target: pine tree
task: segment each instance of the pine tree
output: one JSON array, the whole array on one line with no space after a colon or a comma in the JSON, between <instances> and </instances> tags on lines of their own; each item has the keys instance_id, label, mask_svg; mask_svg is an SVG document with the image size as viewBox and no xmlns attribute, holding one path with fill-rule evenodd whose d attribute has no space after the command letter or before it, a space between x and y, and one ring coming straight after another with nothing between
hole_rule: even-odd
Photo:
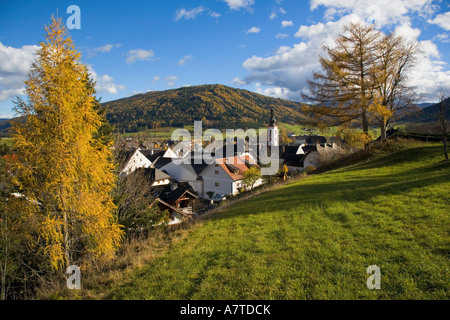
<instances>
[{"instance_id":1,"label":"pine tree","mask_svg":"<svg viewBox=\"0 0 450 320\"><path fill-rule=\"evenodd\" d=\"M12 130L20 160L18 168L22 191L33 205L33 212L39 219L40 231L39 240L53 268L57 269L75 263L79 263L84 259L105 255L111 255L120 244L123 234L113 214L115 209L111 194L116 182L110 144L105 144L105 135L100 131L105 122L98 108L94 87L85 65L80 62L80 55L61 20L52 18L52 23L46 27L46 40L40 44L36 60L31 68L26 85L27 102L18 98L15 108L16 112L25 118L24 122L14 122Z\"/></svg>"}]
</instances>

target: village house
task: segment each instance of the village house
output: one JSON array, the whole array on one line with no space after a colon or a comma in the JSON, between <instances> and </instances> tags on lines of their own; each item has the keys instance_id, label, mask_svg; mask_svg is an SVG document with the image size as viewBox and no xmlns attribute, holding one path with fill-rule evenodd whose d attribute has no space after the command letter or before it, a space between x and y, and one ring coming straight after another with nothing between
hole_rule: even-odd
<instances>
[{"instance_id":1,"label":"village house","mask_svg":"<svg viewBox=\"0 0 450 320\"><path fill-rule=\"evenodd\" d=\"M230 195L234 195L238 194L240 188L246 188L247 190L252 186L246 186L243 181L245 172L252 166L259 167L255 161L248 154L243 156L238 156L216 159L213 164L212 164L202 171L200 175L202 177L203 185L203 192L202 194L203 198L213 197L215 195L223 196ZM255 183L253 187L256 187L262 184L262 179L260 178Z\"/></svg>"},{"instance_id":2,"label":"village house","mask_svg":"<svg viewBox=\"0 0 450 320\"><path fill-rule=\"evenodd\" d=\"M196 212L195 203L198 197L189 186L185 185L180 185L173 183L168 187L161 190L157 198L159 208L162 210L168 210L173 220L191 217Z\"/></svg>"},{"instance_id":3,"label":"village house","mask_svg":"<svg viewBox=\"0 0 450 320\"><path fill-rule=\"evenodd\" d=\"M167 150L150 149L146 149L134 148L133 149L125 151L120 155L123 166L122 170L120 172L120 176L128 175L133 172L138 168L147 168L151 167L156 160L160 158L164 158L169 159L177 157L169 147Z\"/></svg>"},{"instance_id":4,"label":"village house","mask_svg":"<svg viewBox=\"0 0 450 320\"><path fill-rule=\"evenodd\" d=\"M309 167L318 168L324 161L328 161L335 158L345 151L336 143L329 144L325 143L326 144L302 144L298 146L290 146L282 147L281 158L283 165L287 166L290 172L300 172Z\"/></svg>"}]
</instances>

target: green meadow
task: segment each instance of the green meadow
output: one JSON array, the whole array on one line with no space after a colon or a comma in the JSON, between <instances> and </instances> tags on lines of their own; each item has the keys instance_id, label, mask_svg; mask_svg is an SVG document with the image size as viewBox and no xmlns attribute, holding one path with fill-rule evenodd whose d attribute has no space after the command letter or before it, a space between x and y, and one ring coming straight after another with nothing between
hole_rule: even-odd
<instances>
[{"instance_id":1,"label":"green meadow","mask_svg":"<svg viewBox=\"0 0 450 320\"><path fill-rule=\"evenodd\" d=\"M320 174L314 174L304 179L248 199L190 227L186 236L160 252L147 263L133 272L126 282L104 288L106 299L446 299L450 298L450 234L450 175L449 162L443 161L442 147L434 144L415 144L393 153L380 153L376 156L346 167ZM366 272L370 265L377 265L381 271L381 290L369 290L366 285L369 276Z\"/></svg>"}]
</instances>

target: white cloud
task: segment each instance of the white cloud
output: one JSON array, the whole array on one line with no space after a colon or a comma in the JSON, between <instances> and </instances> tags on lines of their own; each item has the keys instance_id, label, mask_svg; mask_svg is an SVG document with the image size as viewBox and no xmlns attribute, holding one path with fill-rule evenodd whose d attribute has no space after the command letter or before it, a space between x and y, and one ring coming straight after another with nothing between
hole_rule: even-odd
<instances>
[{"instance_id":1,"label":"white cloud","mask_svg":"<svg viewBox=\"0 0 450 320\"><path fill-rule=\"evenodd\" d=\"M254 4L254 0L223 0L228 6L231 10L250 9L252 8L250 7Z\"/></svg>"},{"instance_id":2,"label":"white cloud","mask_svg":"<svg viewBox=\"0 0 450 320\"><path fill-rule=\"evenodd\" d=\"M289 100L298 100L299 96L299 94L295 92L293 92L286 88L278 87L274 87L263 89L261 89L259 85L257 88L256 92L267 96Z\"/></svg>"},{"instance_id":3,"label":"white cloud","mask_svg":"<svg viewBox=\"0 0 450 320\"><path fill-rule=\"evenodd\" d=\"M217 18L221 17L221 14L210 10L208 13L208 15L214 18Z\"/></svg>"},{"instance_id":4,"label":"white cloud","mask_svg":"<svg viewBox=\"0 0 450 320\"><path fill-rule=\"evenodd\" d=\"M244 61L243 66L248 70L248 74L242 81L247 84L256 83L259 91L264 94L282 98L299 100L301 93L308 89L306 79L311 79L313 72L321 69L317 59L319 55L325 56L326 54L323 50L323 45L333 46L336 38L341 31L343 26L352 22L363 21L362 17L354 13L342 16L339 20L300 26L294 37L301 39L299 43L288 46L282 46L276 49L272 55L264 57L255 55ZM416 87L424 100L435 100L436 92L444 90L450 91L450 72L446 63L440 60L440 55L437 45L431 40L419 40L421 30L413 27L408 19L404 19L395 25L395 33L404 36L408 41L419 43L421 50L416 63L409 73L409 84ZM442 40L448 38L441 36ZM262 90L262 86L267 87ZM281 33L279 38L283 37Z\"/></svg>"},{"instance_id":5,"label":"white cloud","mask_svg":"<svg viewBox=\"0 0 450 320\"><path fill-rule=\"evenodd\" d=\"M253 27L246 31L247 34L256 34L260 32L261 30L261 29L257 27Z\"/></svg>"},{"instance_id":6,"label":"white cloud","mask_svg":"<svg viewBox=\"0 0 450 320\"><path fill-rule=\"evenodd\" d=\"M428 19L430 20L426 21L431 24L435 24L439 26L447 31L450 31L450 11L442 14L437 15L433 20Z\"/></svg>"},{"instance_id":7,"label":"white cloud","mask_svg":"<svg viewBox=\"0 0 450 320\"><path fill-rule=\"evenodd\" d=\"M94 49L93 50L93 51L98 52L105 53L109 52L114 48L116 47L117 48L121 47L121 44L108 44L101 46Z\"/></svg>"},{"instance_id":8,"label":"white cloud","mask_svg":"<svg viewBox=\"0 0 450 320\"><path fill-rule=\"evenodd\" d=\"M419 29L411 27L410 23L404 23L395 29L396 34L402 35L409 41L417 43L419 46L420 51L416 59L416 62L410 71L408 81L411 86L416 87L417 91L424 101L432 101L436 100L438 96L438 92L442 90L447 92L450 91L450 71L448 68L447 63L440 61L440 55L437 45L431 40L418 40L421 33Z\"/></svg>"},{"instance_id":9,"label":"white cloud","mask_svg":"<svg viewBox=\"0 0 450 320\"><path fill-rule=\"evenodd\" d=\"M160 79L160 77L158 76L154 76L153 79L153 83L155 83L159 81Z\"/></svg>"},{"instance_id":10,"label":"white cloud","mask_svg":"<svg viewBox=\"0 0 450 320\"><path fill-rule=\"evenodd\" d=\"M99 75L94 69L92 65L87 65L88 69L89 74L90 73L91 77L96 83L95 87L98 94L99 93L107 93L115 95L116 94L121 90L125 90L125 86L114 83L114 79L110 76L105 74L106 75Z\"/></svg>"},{"instance_id":11,"label":"white cloud","mask_svg":"<svg viewBox=\"0 0 450 320\"><path fill-rule=\"evenodd\" d=\"M6 46L0 42L0 101L4 101L12 99L18 95L22 95L25 89L24 80L26 80L28 74L31 66L34 61L36 52L39 48L39 46L33 45L28 45L17 48Z\"/></svg>"},{"instance_id":12,"label":"white cloud","mask_svg":"<svg viewBox=\"0 0 450 320\"><path fill-rule=\"evenodd\" d=\"M289 35L284 33L278 33L275 37L278 39L283 39L289 37Z\"/></svg>"},{"instance_id":13,"label":"white cloud","mask_svg":"<svg viewBox=\"0 0 450 320\"><path fill-rule=\"evenodd\" d=\"M274 12L273 11L269 17L270 20L275 20L273 19L277 18L277 14Z\"/></svg>"},{"instance_id":14,"label":"white cloud","mask_svg":"<svg viewBox=\"0 0 450 320\"><path fill-rule=\"evenodd\" d=\"M273 96L299 100L301 93L308 89L306 79L311 79L313 72L321 70L318 60L319 55L325 56L326 54L323 50L323 45L333 46L336 38L341 31L343 26L351 22L364 21L365 17L362 17L355 13L343 15L336 21L321 22L311 25L301 25L294 36L302 41L290 46L281 46L276 49L273 54L264 57L255 55L245 60L242 65L248 70L248 74L241 80L247 84L256 83L261 93ZM431 40L419 40L421 33L420 29L413 27L409 19L400 19L394 24L396 34L404 36L408 41L419 43L421 52L414 67L410 71L409 81L410 85L417 87L418 92L427 100L434 99L437 91L442 90L450 91L450 72L447 64L440 60L440 55L437 45ZM421 0L416 0L416 7L404 5L407 9L419 7L425 3ZM325 0L313 0L312 5L325 2ZM440 35L438 39L446 40L448 37ZM283 38L285 34L279 34L276 38ZM328 1L335 4L340 1ZM341 1L346 5L347 1ZM267 87L262 90L262 86Z\"/></svg>"},{"instance_id":15,"label":"white cloud","mask_svg":"<svg viewBox=\"0 0 450 320\"><path fill-rule=\"evenodd\" d=\"M246 84L247 83L238 77L236 77L232 79L231 82L233 85L237 86L241 86Z\"/></svg>"},{"instance_id":16,"label":"white cloud","mask_svg":"<svg viewBox=\"0 0 450 320\"><path fill-rule=\"evenodd\" d=\"M217 18L221 17L221 14L213 11L203 6L199 6L190 10L182 9L177 10L175 16L175 21L178 21L182 19L189 20L193 20L195 19L204 12L207 12L208 16L212 17L213 18Z\"/></svg>"},{"instance_id":17,"label":"white cloud","mask_svg":"<svg viewBox=\"0 0 450 320\"><path fill-rule=\"evenodd\" d=\"M293 22L294 21L289 21L285 20L281 22L281 26L284 28L286 27L290 27L294 25Z\"/></svg>"},{"instance_id":18,"label":"white cloud","mask_svg":"<svg viewBox=\"0 0 450 320\"><path fill-rule=\"evenodd\" d=\"M194 19L200 14L206 10L206 8L202 6L200 6L189 10L181 9L177 10L175 18L175 21L179 21L181 19L189 20Z\"/></svg>"},{"instance_id":19,"label":"white cloud","mask_svg":"<svg viewBox=\"0 0 450 320\"><path fill-rule=\"evenodd\" d=\"M193 57L192 55L187 55L185 56L178 61L178 65L180 66L184 66L190 61L194 58Z\"/></svg>"},{"instance_id":20,"label":"white cloud","mask_svg":"<svg viewBox=\"0 0 450 320\"><path fill-rule=\"evenodd\" d=\"M442 33L444 34L437 34L436 37L440 42L445 43L450 43L449 35L446 33Z\"/></svg>"},{"instance_id":21,"label":"white cloud","mask_svg":"<svg viewBox=\"0 0 450 320\"><path fill-rule=\"evenodd\" d=\"M25 84L24 86L24 81L27 77L31 66L35 58L35 53L40 47L35 45L29 46L24 46L20 48L7 47L0 43L0 101L5 101L14 98L15 96L24 94ZM96 82L96 88L98 93L104 93L117 94L119 90L123 90L126 86L115 84L112 76L106 75L98 75L93 68L92 65L88 65L88 71L91 75L92 79Z\"/></svg>"},{"instance_id":22,"label":"white cloud","mask_svg":"<svg viewBox=\"0 0 450 320\"><path fill-rule=\"evenodd\" d=\"M133 49L135 50L129 50L127 56L126 62L127 64L131 64L139 60L141 61L146 60L150 60L154 57L154 53L153 50Z\"/></svg>"},{"instance_id":23,"label":"white cloud","mask_svg":"<svg viewBox=\"0 0 450 320\"><path fill-rule=\"evenodd\" d=\"M410 14L414 13L425 16L432 14L434 11L436 6L432 4L432 0L413 0L409 1L401 0L310 0L310 7L312 11L323 5L326 9L325 17L328 19L339 18L347 14L355 13L364 20L374 22L380 26L408 21L410 20Z\"/></svg>"},{"instance_id":24,"label":"white cloud","mask_svg":"<svg viewBox=\"0 0 450 320\"><path fill-rule=\"evenodd\" d=\"M165 78L166 83L167 81L167 86L174 86L176 80L177 82L178 78L178 77L173 75L169 75L169 76Z\"/></svg>"}]
</instances>

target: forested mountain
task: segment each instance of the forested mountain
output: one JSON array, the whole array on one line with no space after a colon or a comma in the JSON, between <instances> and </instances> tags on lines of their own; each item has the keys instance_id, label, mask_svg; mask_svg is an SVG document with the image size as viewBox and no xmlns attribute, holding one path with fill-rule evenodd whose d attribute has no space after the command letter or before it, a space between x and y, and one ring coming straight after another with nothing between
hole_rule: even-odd
<instances>
[{"instance_id":1,"label":"forested mountain","mask_svg":"<svg viewBox=\"0 0 450 320\"><path fill-rule=\"evenodd\" d=\"M294 124L300 123L303 118L300 108L300 103L287 100L273 98L245 90L232 88L222 85L203 85L163 91L155 91L107 102L101 105L109 107L107 114L108 120L120 132L134 132L150 128L171 126L180 127L187 125L193 125L193 120L203 120L203 127L224 128L232 128L261 127L267 125L271 106L274 108L277 121ZM404 114L395 120L404 123L418 123L437 122L439 104L434 104L423 109L417 107L416 112ZM9 119L0 119L0 136L7 136L10 125ZM450 99L446 99L446 105L447 120L450 118Z\"/></svg>"},{"instance_id":2,"label":"forested mountain","mask_svg":"<svg viewBox=\"0 0 450 320\"><path fill-rule=\"evenodd\" d=\"M237 89L221 85L202 85L164 91L150 92L105 103L109 108L107 113L108 119L120 132L133 132L148 128L173 126L180 127L193 124L193 120L203 120L204 126L219 128L240 128L262 126L267 125L271 106L275 111L275 117L279 121L295 124L303 117L300 110L300 103L281 99L272 98L245 90Z\"/></svg>"},{"instance_id":3,"label":"forested mountain","mask_svg":"<svg viewBox=\"0 0 450 320\"><path fill-rule=\"evenodd\" d=\"M398 120L403 122L414 123L424 123L437 122L439 118L439 103L435 103L437 104L433 104L405 117ZM447 98L444 102L446 106L446 117L448 121L450 118L450 98Z\"/></svg>"}]
</instances>

